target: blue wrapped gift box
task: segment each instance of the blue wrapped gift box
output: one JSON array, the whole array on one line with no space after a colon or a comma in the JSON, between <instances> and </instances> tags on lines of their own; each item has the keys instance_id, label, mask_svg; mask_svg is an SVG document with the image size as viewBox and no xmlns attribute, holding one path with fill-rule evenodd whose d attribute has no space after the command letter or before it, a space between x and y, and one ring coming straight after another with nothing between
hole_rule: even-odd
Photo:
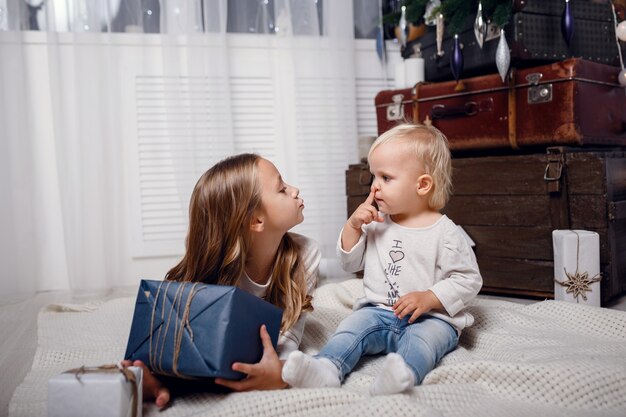
<instances>
[{"instance_id":1,"label":"blue wrapped gift box","mask_svg":"<svg viewBox=\"0 0 626 417\"><path fill-rule=\"evenodd\" d=\"M143 360L154 372L164 375L186 378L211 378L242 379L245 375L231 369L233 362L256 363L262 358L263 348L259 333L261 325L265 324L275 348L277 343L282 315L281 309L237 287L185 282L142 280L139 287L125 358L131 360Z\"/></svg>"}]
</instances>

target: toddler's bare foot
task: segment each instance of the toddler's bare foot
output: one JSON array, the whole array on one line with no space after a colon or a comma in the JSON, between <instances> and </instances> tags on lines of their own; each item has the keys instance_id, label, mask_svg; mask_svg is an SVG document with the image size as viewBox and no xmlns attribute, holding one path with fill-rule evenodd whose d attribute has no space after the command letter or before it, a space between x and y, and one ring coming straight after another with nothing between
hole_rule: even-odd
<instances>
[{"instance_id":1,"label":"toddler's bare foot","mask_svg":"<svg viewBox=\"0 0 626 417\"><path fill-rule=\"evenodd\" d=\"M144 400L153 400L158 408L162 409L167 406L170 400L170 392L168 388L164 386L161 382L149 369L142 361L138 360L132 362L129 360L123 360L120 364L124 367L134 366L142 368L143 372L143 396Z\"/></svg>"}]
</instances>

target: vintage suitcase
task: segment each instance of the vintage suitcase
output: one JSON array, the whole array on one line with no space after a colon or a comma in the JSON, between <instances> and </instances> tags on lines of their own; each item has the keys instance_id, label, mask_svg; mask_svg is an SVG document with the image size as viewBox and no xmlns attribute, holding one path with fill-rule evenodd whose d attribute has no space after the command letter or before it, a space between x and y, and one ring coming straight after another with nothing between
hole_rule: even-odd
<instances>
[{"instance_id":1,"label":"vintage suitcase","mask_svg":"<svg viewBox=\"0 0 626 417\"><path fill-rule=\"evenodd\" d=\"M602 279L601 281L602 304L626 292L626 152L622 150L586 150L582 148L553 147L544 153L460 158L452 158L454 194L443 212L464 228L476 244L475 251L484 281L483 292L496 294L553 298L553 266L552 229L579 229L595 231L600 234ZM346 183L349 190L348 205L362 203L369 191L368 165L351 165L347 172Z\"/></svg>"},{"instance_id":2,"label":"vintage suitcase","mask_svg":"<svg viewBox=\"0 0 626 417\"><path fill-rule=\"evenodd\" d=\"M513 12L510 22L505 27L506 38L511 52L511 66L519 68L535 66L572 57L583 57L588 60L616 66L620 65L618 48L615 38L615 28L612 9L608 1L577 0L570 3L574 21L574 35L569 48L561 33L561 17L566 3L561 0L514 0L513 5ZM465 29L458 35L463 48L464 64L462 78L497 72L495 56L499 38L499 28L489 24L486 39L481 50L476 40L473 27L475 15L470 15L464 25ZM435 27L431 27L425 35L412 43L421 43L422 56L425 60L425 81L444 81L453 79L450 63L453 47L453 37L448 34L443 38L443 56L437 55ZM622 6L617 6L618 14L623 14ZM413 51L410 44L404 51Z\"/></svg>"},{"instance_id":3,"label":"vintage suitcase","mask_svg":"<svg viewBox=\"0 0 626 417\"><path fill-rule=\"evenodd\" d=\"M375 104L377 116L377 126L379 135L388 130L400 122L413 120L413 111L414 105L413 101L414 95L414 89L408 88L403 89L391 90L385 90L378 93L375 98Z\"/></svg>"},{"instance_id":4,"label":"vintage suitcase","mask_svg":"<svg viewBox=\"0 0 626 417\"><path fill-rule=\"evenodd\" d=\"M412 91L413 111L409 113L405 89L399 92L403 97L403 112L397 112L398 105L394 102L390 103L387 97L394 97L394 92L381 92L376 98L377 115L379 134L395 124L407 118L422 123L431 123L447 135L452 151L566 145L571 146L590 145L626 145L626 89L617 83L618 68L576 58L542 66L514 71L509 84L504 84L497 74L463 80L463 90L457 91L457 84L453 81L437 83L418 83Z\"/></svg>"}]
</instances>

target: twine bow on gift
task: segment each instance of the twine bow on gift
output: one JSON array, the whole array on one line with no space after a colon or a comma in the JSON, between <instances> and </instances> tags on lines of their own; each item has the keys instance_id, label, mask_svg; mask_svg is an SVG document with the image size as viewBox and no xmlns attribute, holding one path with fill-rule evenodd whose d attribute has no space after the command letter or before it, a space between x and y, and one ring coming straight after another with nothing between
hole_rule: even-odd
<instances>
[{"instance_id":1,"label":"twine bow on gift","mask_svg":"<svg viewBox=\"0 0 626 417\"><path fill-rule=\"evenodd\" d=\"M75 377L82 385L81 376L85 374L92 374L121 373L125 378L126 382L130 382L132 387L132 417L137 417L138 391L137 381L134 373L129 369L120 367L114 364L109 364L107 365L103 365L96 367L89 367L83 366L65 371L64 373L74 374Z\"/></svg>"},{"instance_id":2,"label":"twine bow on gift","mask_svg":"<svg viewBox=\"0 0 626 417\"><path fill-rule=\"evenodd\" d=\"M198 282L188 285L191 287L187 295L186 300L183 299L186 283L181 283L177 289L167 315L167 319L165 319L166 299L172 281L168 281L161 296L161 289L165 282L162 282L159 286L153 304L150 329L154 329L154 323L160 294L162 300L161 313L161 320L165 321L158 329L156 336L153 331L150 331L149 349L149 362L152 370L163 375L167 375L174 376L185 379L196 379L180 373L178 370L178 360L180 355L183 337L186 329L192 342L193 340L193 331L190 321L190 310L193 297L201 290L197 290ZM167 335L172 321L174 321L174 327L172 361L172 372L168 372L162 367L163 355L166 350ZM178 316L176 312L182 311L182 316L178 321Z\"/></svg>"},{"instance_id":3,"label":"twine bow on gift","mask_svg":"<svg viewBox=\"0 0 626 417\"><path fill-rule=\"evenodd\" d=\"M575 274L568 273L565 267L564 268L565 275L568 279L565 281L558 281L555 277L554 281L560 285L567 288L565 293L571 293L578 303L578 297L581 296L585 302L587 299L586 293L592 291L590 285L602 279L601 272L590 278L588 272L579 273L578 269L579 265L579 258L580 236L576 231L572 231L577 235L577 247L576 270Z\"/></svg>"}]
</instances>

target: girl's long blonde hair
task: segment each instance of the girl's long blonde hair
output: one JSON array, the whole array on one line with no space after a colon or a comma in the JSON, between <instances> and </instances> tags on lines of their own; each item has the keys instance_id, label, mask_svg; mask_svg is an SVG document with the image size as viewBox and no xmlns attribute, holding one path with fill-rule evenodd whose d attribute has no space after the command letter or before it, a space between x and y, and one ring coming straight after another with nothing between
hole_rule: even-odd
<instances>
[{"instance_id":1,"label":"girl's long blonde hair","mask_svg":"<svg viewBox=\"0 0 626 417\"><path fill-rule=\"evenodd\" d=\"M240 154L226 159L216 164L201 176L192 193L189 210L189 226L186 242L186 252L182 260L166 274L165 280L200 282L211 284L237 286L245 271L251 240L250 226L253 214L261 205L261 187L257 178L257 163L261 156L254 154ZM283 309L282 330L290 329L298 319L302 311L312 310L312 297L308 294L304 267L299 246L289 235L285 233L278 249L272 271L272 277L266 297L267 301Z\"/></svg>"}]
</instances>

